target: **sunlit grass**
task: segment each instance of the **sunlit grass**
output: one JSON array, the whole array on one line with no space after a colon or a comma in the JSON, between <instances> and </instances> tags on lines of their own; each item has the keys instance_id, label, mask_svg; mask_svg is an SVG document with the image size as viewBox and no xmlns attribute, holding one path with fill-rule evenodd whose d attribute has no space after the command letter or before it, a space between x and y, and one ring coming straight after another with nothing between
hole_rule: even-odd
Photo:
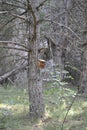
<instances>
[{"instance_id":1,"label":"sunlit grass","mask_svg":"<svg viewBox=\"0 0 87 130\"><path fill-rule=\"evenodd\" d=\"M55 130L53 129L61 130L61 125L68 110L68 109L70 106L74 97L75 97L76 92L73 88L72 90L68 88L69 89L65 88L66 89L62 88L61 89L61 90L57 88L53 88L53 92L51 89L51 92L47 92L48 91L50 90L48 88L46 91L47 99L46 100L47 104L49 104L47 109L48 109L50 114L52 118L52 122L47 124L47 127L45 126L47 129L48 130L50 129ZM87 123L87 101L82 98L77 97L75 101L72 105L71 109L69 111L66 119L64 125L64 130L70 130L68 129L75 130L85 130L87 126L86 121ZM54 126L54 128L52 124L56 124ZM85 116L84 114L83 112L85 112ZM82 116L79 116L80 115Z\"/></svg>"},{"instance_id":2,"label":"sunlit grass","mask_svg":"<svg viewBox=\"0 0 87 130\"><path fill-rule=\"evenodd\" d=\"M40 120L33 122L32 123L28 117L29 111L29 107L28 94L27 89L18 89L18 88L13 86L9 86L6 88L0 88L0 129L13 130L61 130L61 127L65 116L71 104L74 97L75 97L76 91L73 89L66 88L54 87L51 84L44 88L44 98L46 106L45 111L45 117ZM64 123L64 130L70 130L68 129L75 130L87 130L87 100L79 97L77 97L71 108L68 113L67 117Z\"/></svg>"}]
</instances>

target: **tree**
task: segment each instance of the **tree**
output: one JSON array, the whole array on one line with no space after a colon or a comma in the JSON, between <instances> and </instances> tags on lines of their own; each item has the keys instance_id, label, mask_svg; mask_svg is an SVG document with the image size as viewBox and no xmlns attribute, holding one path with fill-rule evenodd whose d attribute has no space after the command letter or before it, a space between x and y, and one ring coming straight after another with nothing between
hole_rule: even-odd
<instances>
[{"instance_id":1,"label":"tree","mask_svg":"<svg viewBox=\"0 0 87 130\"><path fill-rule=\"evenodd\" d=\"M29 103L30 116L37 118L39 118L43 116L45 111L45 107L43 99L42 88L42 81L41 77L40 68L38 68L38 43L39 45L38 36L40 35L39 32L39 26L38 21L39 23L39 16L38 18L39 12L39 8L44 5L44 3L48 0L45 0L42 2L41 3L36 1L32 1L26 0L26 2L22 3L20 0L18 3L20 4L18 5L16 0L15 2L14 2L6 0L7 1L3 1L2 4L8 5L15 8L14 12L12 9L10 12L5 11L5 13L10 13L8 14L12 16L12 18L5 23L1 29L7 27L5 26L11 23L15 20L16 22L19 19L25 22L25 25L27 29L25 41L25 45L18 42L14 42L7 40L9 41L1 41L1 43L6 43L10 45L11 46L5 47L7 46L3 45L0 47L11 49L15 49L19 51L19 55L20 53L20 51L25 51L27 54L28 60L27 58L28 65L27 69L28 81L28 85L29 101L30 105ZM7 75L2 76L1 79L2 81L2 77L4 78L14 73L14 71L10 71L12 72L5 74ZM27 45L26 43L27 40ZM18 69L13 69L16 70ZM22 68L24 68L23 66ZM17 25L17 22L16 23ZM26 68L26 65L25 66Z\"/></svg>"},{"instance_id":2,"label":"tree","mask_svg":"<svg viewBox=\"0 0 87 130\"><path fill-rule=\"evenodd\" d=\"M10 62L10 58L6 56L10 54L9 53L8 49L0 48L0 76L1 76L7 72L11 69L13 68L14 64L15 63ZM6 18L6 15L4 13L6 12L4 11L8 11L11 9L8 4L7 6L2 4L3 1L1 0L0 5L0 28L7 22L10 16L9 15L8 13ZM8 28L8 26L2 30L0 30L0 41L7 41L11 39L12 38L13 28ZM8 44L4 45L7 46L7 45Z\"/></svg>"},{"instance_id":3,"label":"tree","mask_svg":"<svg viewBox=\"0 0 87 130\"><path fill-rule=\"evenodd\" d=\"M82 66L80 80L80 85L79 89L81 89L78 91L87 93L87 0L84 1L84 7L83 5L84 9L83 17L84 15L85 24L83 32L83 41L82 45L83 49L82 60Z\"/></svg>"},{"instance_id":4,"label":"tree","mask_svg":"<svg viewBox=\"0 0 87 130\"><path fill-rule=\"evenodd\" d=\"M38 17L35 11L36 11L35 7L36 6L32 4L32 6L28 0L27 6L28 4L28 9L30 9L28 13L29 14L31 15L31 19L33 24L33 35L31 39L31 36L29 41L28 45L29 43L29 48L31 48L31 50L32 51L28 52L28 66L29 64L28 73L28 86L29 94L30 110L30 115L34 117L42 117L44 113L45 109L43 98L42 91L42 83L41 78L40 71L37 65L38 63L38 41L39 43L38 38L39 33L38 30L37 19ZM31 34L32 31L32 27L30 26L31 33L30 31ZM36 3L38 2L35 1L31 1Z\"/></svg>"}]
</instances>

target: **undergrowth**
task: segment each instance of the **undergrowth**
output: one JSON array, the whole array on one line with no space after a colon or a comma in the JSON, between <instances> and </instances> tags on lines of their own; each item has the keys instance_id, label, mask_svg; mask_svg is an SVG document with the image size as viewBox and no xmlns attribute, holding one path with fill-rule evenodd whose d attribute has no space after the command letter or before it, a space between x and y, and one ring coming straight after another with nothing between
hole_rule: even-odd
<instances>
[{"instance_id":1,"label":"undergrowth","mask_svg":"<svg viewBox=\"0 0 87 130\"><path fill-rule=\"evenodd\" d=\"M80 95L79 94L72 105L71 109L69 111L65 121L64 124L62 124L64 120L65 114L66 116L67 111L71 104L74 97L75 97L76 92L77 91L68 85L67 85L64 87L56 86L51 83L47 83L44 87L44 97L46 108L45 112L45 116L43 119L33 122L28 118L29 113L29 109L28 94L27 89L20 89L16 87L12 86L0 87L0 130L2 129L3 130L61 130L61 126L63 125L63 130L87 130L87 98Z\"/></svg>"}]
</instances>

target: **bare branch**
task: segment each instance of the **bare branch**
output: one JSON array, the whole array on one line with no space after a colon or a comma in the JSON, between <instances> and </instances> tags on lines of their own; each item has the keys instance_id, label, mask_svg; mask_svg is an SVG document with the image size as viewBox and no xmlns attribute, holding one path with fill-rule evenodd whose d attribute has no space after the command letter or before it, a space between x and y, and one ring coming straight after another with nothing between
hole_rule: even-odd
<instances>
[{"instance_id":1,"label":"bare branch","mask_svg":"<svg viewBox=\"0 0 87 130\"><path fill-rule=\"evenodd\" d=\"M39 8L43 6L45 2L49 1L48 0L44 0L43 2L39 4L36 8L37 12L39 9Z\"/></svg>"},{"instance_id":2,"label":"bare branch","mask_svg":"<svg viewBox=\"0 0 87 130\"><path fill-rule=\"evenodd\" d=\"M72 31L72 35L73 33L75 37L76 36L80 41L81 39L70 27L66 26L65 25L60 23L55 23L57 24L61 27L63 27L70 31L71 33Z\"/></svg>"},{"instance_id":3,"label":"bare branch","mask_svg":"<svg viewBox=\"0 0 87 130\"><path fill-rule=\"evenodd\" d=\"M0 11L0 14L7 14L14 10L15 8L14 7L8 10Z\"/></svg>"},{"instance_id":4,"label":"bare branch","mask_svg":"<svg viewBox=\"0 0 87 130\"><path fill-rule=\"evenodd\" d=\"M73 35L81 41L81 38L69 27L61 23L56 22L49 19L42 19L38 21L37 20L37 24L45 22L50 22L52 25L52 23L58 25L58 26L63 27L70 31Z\"/></svg>"},{"instance_id":5,"label":"bare branch","mask_svg":"<svg viewBox=\"0 0 87 130\"><path fill-rule=\"evenodd\" d=\"M0 48L10 49L22 51L26 52L30 52L27 50L22 48L12 47L4 46L0 46Z\"/></svg>"},{"instance_id":6,"label":"bare branch","mask_svg":"<svg viewBox=\"0 0 87 130\"><path fill-rule=\"evenodd\" d=\"M28 49L28 47L24 45L17 42L9 41L0 41L1 46L2 45L5 44L3 45L8 44L14 45L12 44L17 45L26 49Z\"/></svg>"},{"instance_id":7,"label":"bare branch","mask_svg":"<svg viewBox=\"0 0 87 130\"><path fill-rule=\"evenodd\" d=\"M0 61L4 59L4 58L15 57L13 56L18 57L19 57L23 59L27 60L27 56L23 56L17 53L18 54L14 53L16 54L11 54L0 56Z\"/></svg>"},{"instance_id":8,"label":"bare branch","mask_svg":"<svg viewBox=\"0 0 87 130\"><path fill-rule=\"evenodd\" d=\"M12 16L16 16L15 17L26 21L26 18L22 16L16 14L10 13Z\"/></svg>"},{"instance_id":9,"label":"bare branch","mask_svg":"<svg viewBox=\"0 0 87 130\"><path fill-rule=\"evenodd\" d=\"M3 29L10 23L17 18L16 16L12 18L6 23L4 25L0 27L0 31L2 31L2 29ZM24 12L20 14L20 16L25 14L27 11L24 11Z\"/></svg>"},{"instance_id":10,"label":"bare branch","mask_svg":"<svg viewBox=\"0 0 87 130\"><path fill-rule=\"evenodd\" d=\"M10 11L0 11L0 14L5 14L9 12Z\"/></svg>"},{"instance_id":11,"label":"bare branch","mask_svg":"<svg viewBox=\"0 0 87 130\"><path fill-rule=\"evenodd\" d=\"M64 130L63 127L67 117L70 110L73 104L77 97L79 93L80 92L77 92L70 105L64 118L62 125L61 130Z\"/></svg>"},{"instance_id":12,"label":"bare branch","mask_svg":"<svg viewBox=\"0 0 87 130\"><path fill-rule=\"evenodd\" d=\"M20 73L18 72L26 68L27 67L27 63L23 65L21 65L18 67L17 67L10 71L1 76L0 77L0 82L8 78L12 75L18 73Z\"/></svg>"},{"instance_id":13,"label":"bare branch","mask_svg":"<svg viewBox=\"0 0 87 130\"><path fill-rule=\"evenodd\" d=\"M0 4L10 5L10 6L23 9L25 10L25 8L21 6L8 2L0 2Z\"/></svg>"}]
</instances>

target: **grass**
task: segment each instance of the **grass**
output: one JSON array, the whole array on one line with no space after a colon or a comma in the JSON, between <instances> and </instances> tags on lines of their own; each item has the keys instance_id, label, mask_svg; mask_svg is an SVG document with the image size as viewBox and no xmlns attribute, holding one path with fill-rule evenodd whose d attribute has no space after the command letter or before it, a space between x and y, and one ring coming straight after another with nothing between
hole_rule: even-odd
<instances>
[{"instance_id":1,"label":"grass","mask_svg":"<svg viewBox=\"0 0 87 130\"><path fill-rule=\"evenodd\" d=\"M69 87L62 88L49 83L44 86L44 97L46 108L45 116L43 119L36 121L33 122L29 120L28 115L29 114L28 110L29 110L28 106L29 106L27 89L20 89L16 87L8 85L5 89L5 87L0 87L0 130L61 130L61 127L65 116L68 109L70 105L71 104L76 92L74 88L67 86ZM78 97L77 97L74 103L69 112L64 124L64 130L87 130L87 103L86 98Z\"/></svg>"}]
</instances>

